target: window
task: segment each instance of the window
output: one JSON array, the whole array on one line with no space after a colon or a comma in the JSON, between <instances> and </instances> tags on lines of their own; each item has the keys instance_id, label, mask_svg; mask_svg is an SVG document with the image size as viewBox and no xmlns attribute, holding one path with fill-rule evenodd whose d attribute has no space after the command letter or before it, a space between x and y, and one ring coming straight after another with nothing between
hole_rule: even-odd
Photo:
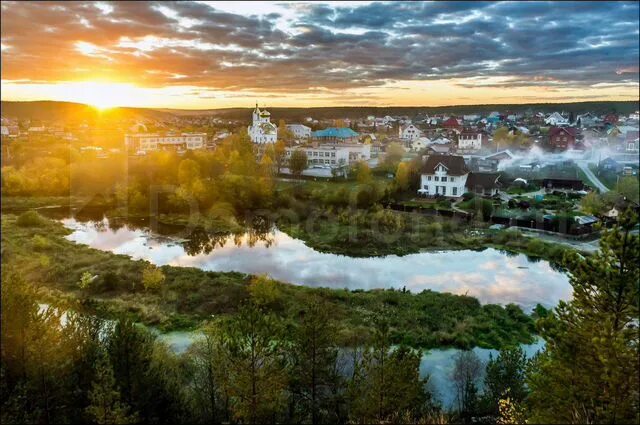
<instances>
[{"instance_id":1,"label":"window","mask_svg":"<svg viewBox=\"0 0 640 425\"><path fill-rule=\"evenodd\" d=\"M434 181L439 181L439 177L438 176L434 176Z\"/></svg>"},{"instance_id":2,"label":"window","mask_svg":"<svg viewBox=\"0 0 640 425\"><path fill-rule=\"evenodd\" d=\"M423 188L423 189L428 190L428 185L424 185Z\"/></svg>"},{"instance_id":3,"label":"window","mask_svg":"<svg viewBox=\"0 0 640 425\"><path fill-rule=\"evenodd\" d=\"M448 181L447 180L447 177L443 177L445 176L441 177L441 181L444 182Z\"/></svg>"},{"instance_id":4,"label":"window","mask_svg":"<svg viewBox=\"0 0 640 425\"><path fill-rule=\"evenodd\" d=\"M430 181L432 180L432 177L431 176L427 176L427 180Z\"/></svg>"},{"instance_id":5,"label":"window","mask_svg":"<svg viewBox=\"0 0 640 425\"><path fill-rule=\"evenodd\" d=\"M450 182L454 182L455 177L454 179L454 177L450 177L449 180Z\"/></svg>"},{"instance_id":6,"label":"window","mask_svg":"<svg viewBox=\"0 0 640 425\"><path fill-rule=\"evenodd\" d=\"M452 194L453 196L457 196L457 187L453 187L452 190Z\"/></svg>"}]
</instances>

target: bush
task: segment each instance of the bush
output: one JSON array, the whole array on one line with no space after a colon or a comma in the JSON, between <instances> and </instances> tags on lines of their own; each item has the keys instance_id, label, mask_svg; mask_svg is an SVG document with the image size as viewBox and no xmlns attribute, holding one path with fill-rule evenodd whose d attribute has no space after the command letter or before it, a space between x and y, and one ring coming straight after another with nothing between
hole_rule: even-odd
<instances>
[{"instance_id":1,"label":"bush","mask_svg":"<svg viewBox=\"0 0 640 425\"><path fill-rule=\"evenodd\" d=\"M149 265L143 270L142 281L145 290L154 290L160 288L162 284L165 280L165 276L161 269L156 267L152 265Z\"/></svg>"},{"instance_id":2,"label":"bush","mask_svg":"<svg viewBox=\"0 0 640 425\"><path fill-rule=\"evenodd\" d=\"M474 198L475 196L475 194L471 192L467 192L463 194L462 197L464 201L467 201Z\"/></svg>"},{"instance_id":3,"label":"bush","mask_svg":"<svg viewBox=\"0 0 640 425\"><path fill-rule=\"evenodd\" d=\"M44 224L44 220L42 216L35 211L31 210L26 212L25 212L20 215L17 220L17 225L23 227L38 227Z\"/></svg>"},{"instance_id":4,"label":"bush","mask_svg":"<svg viewBox=\"0 0 640 425\"><path fill-rule=\"evenodd\" d=\"M34 249L38 251L46 250L47 249L51 247L51 243L50 240L43 236L39 235L34 235L32 239L32 244Z\"/></svg>"}]
</instances>

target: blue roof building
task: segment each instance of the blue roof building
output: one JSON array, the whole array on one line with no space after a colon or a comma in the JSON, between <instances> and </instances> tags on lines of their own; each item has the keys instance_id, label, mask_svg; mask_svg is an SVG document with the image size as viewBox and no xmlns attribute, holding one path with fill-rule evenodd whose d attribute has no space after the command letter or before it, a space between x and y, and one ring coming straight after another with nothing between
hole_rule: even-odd
<instances>
[{"instance_id":1,"label":"blue roof building","mask_svg":"<svg viewBox=\"0 0 640 425\"><path fill-rule=\"evenodd\" d=\"M312 138L317 140L326 141L339 141L344 142L357 141L359 134L350 128L337 128L331 127L323 130L319 130L312 133Z\"/></svg>"}]
</instances>

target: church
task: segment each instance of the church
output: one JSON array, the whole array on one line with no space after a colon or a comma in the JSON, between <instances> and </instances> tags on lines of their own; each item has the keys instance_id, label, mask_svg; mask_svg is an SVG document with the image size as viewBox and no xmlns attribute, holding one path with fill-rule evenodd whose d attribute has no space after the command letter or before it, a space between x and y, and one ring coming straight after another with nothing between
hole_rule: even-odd
<instances>
[{"instance_id":1,"label":"church","mask_svg":"<svg viewBox=\"0 0 640 425\"><path fill-rule=\"evenodd\" d=\"M270 122L270 113L265 110L260 111L256 103L256 107L252 114L252 124L248 128L248 133L253 143L260 144L275 143L277 140L277 129L276 125Z\"/></svg>"}]
</instances>

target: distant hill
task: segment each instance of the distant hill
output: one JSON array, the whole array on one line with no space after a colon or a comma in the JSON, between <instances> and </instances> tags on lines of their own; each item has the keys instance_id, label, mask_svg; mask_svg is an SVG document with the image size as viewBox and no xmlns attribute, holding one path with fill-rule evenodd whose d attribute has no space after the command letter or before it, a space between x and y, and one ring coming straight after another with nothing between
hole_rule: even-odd
<instances>
[{"instance_id":1,"label":"distant hill","mask_svg":"<svg viewBox=\"0 0 640 425\"><path fill-rule=\"evenodd\" d=\"M405 115L410 117L420 114L432 115L437 114L451 114L458 115L478 113L483 114L488 114L493 111L504 112L524 112L530 109L536 112L540 111L548 113L555 111L578 114L587 112L602 113L613 112L626 115L639 109L639 103L635 101L604 101L600 102L548 103L513 104L455 105L451 106L423 107L371 107L367 106L353 107L326 107L292 108L267 107L274 120L282 119L299 121L307 117L318 119L347 118L358 118L370 115L381 116L401 116ZM230 119L249 120L251 108L230 108L192 111L186 110L165 110L177 115L186 116L209 115Z\"/></svg>"},{"instance_id":2,"label":"distant hill","mask_svg":"<svg viewBox=\"0 0 640 425\"><path fill-rule=\"evenodd\" d=\"M170 119L175 115L155 109L145 108L117 107L105 110L100 110L92 106L80 103L51 101L1 101L1 113L3 117L16 118L20 120L27 119L36 120L59 121L94 121L100 119L121 119L125 118L136 119L146 118L163 119Z\"/></svg>"},{"instance_id":3,"label":"distant hill","mask_svg":"<svg viewBox=\"0 0 640 425\"><path fill-rule=\"evenodd\" d=\"M598 101L594 102L505 104L463 105L429 107L372 107L368 106L352 107L268 108L274 120L300 121L309 116L315 119L350 118L360 118L368 115L383 116L388 115L395 116L399 115L414 116L418 114L452 114L459 115L476 113L487 114L493 111L506 112L524 112L528 110L546 112L561 111L577 114L587 112L604 113L613 112L626 115L639 109L639 101ZM185 116L214 116L227 119L248 121L252 108L232 108L197 110L188 110L161 108L140 108L120 107L101 111L91 106L77 103L50 101L19 102L11 101L2 101L2 116L38 120L59 120L63 121L129 118L148 118L165 120Z\"/></svg>"}]
</instances>

